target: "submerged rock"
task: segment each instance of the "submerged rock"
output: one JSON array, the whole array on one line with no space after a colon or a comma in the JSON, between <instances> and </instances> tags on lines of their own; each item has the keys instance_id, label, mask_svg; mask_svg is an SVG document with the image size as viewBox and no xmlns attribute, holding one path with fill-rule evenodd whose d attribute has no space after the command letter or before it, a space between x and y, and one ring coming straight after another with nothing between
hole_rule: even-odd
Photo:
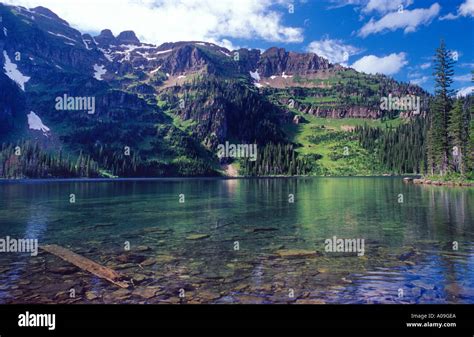
<instances>
[{"instance_id":1,"label":"submerged rock","mask_svg":"<svg viewBox=\"0 0 474 337\"><path fill-rule=\"evenodd\" d=\"M208 234L192 234L188 236L185 238L188 240L199 240L208 238L211 236Z\"/></svg>"},{"instance_id":2,"label":"submerged rock","mask_svg":"<svg viewBox=\"0 0 474 337\"><path fill-rule=\"evenodd\" d=\"M140 245L142 246L138 246L133 249L134 251L141 252L150 251L151 249L150 247L145 245Z\"/></svg>"},{"instance_id":3,"label":"submerged rock","mask_svg":"<svg viewBox=\"0 0 474 337\"><path fill-rule=\"evenodd\" d=\"M415 256L416 254L416 253L415 249L412 248L411 250L407 252L402 254L398 257L400 259L398 260L404 261L409 259Z\"/></svg>"},{"instance_id":4,"label":"submerged rock","mask_svg":"<svg viewBox=\"0 0 474 337\"><path fill-rule=\"evenodd\" d=\"M141 255L128 253L126 254L122 254L116 257L116 260L121 263L140 263L146 260L146 257Z\"/></svg>"},{"instance_id":5,"label":"submerged rock","mask_svg":"<svg viewBox=\"0 0 474 337\"><path fill-rule=\"evenodd\" d=\"M275 253L277 254L282 258L290 258L309 257L316 257L318 254L318 252L313 250L293 249L288 249L284 250L279 250Z\"/></svg>"},{"instance_id":6,"label":"submerged rock","mask_svg":"<svg viewBox=\"0 0 474 337\"><path fill-rule=\"evenodd\" d=\"M57 267L49 268L49 272L56 274L65 275L73 274L79 271L80 270L76 267L69 267L63 266L65 267Z\"/></svg>"},{"instance_id":7,"label":"submerged rock","mask_svg":"<svg viewBox=\"0 0 474 337\"><path fill-rule=\"evenodd\" d=\"M168 255L158 255L154 258L157 263L168 263L174 261L176 258L174 256Z\"/></svg>"},{"instance_id":8,"label":"submerged rock","mask_svg":"<svg viewBox=\"0 0 474 337\"><path fill-rule=\"evenodd\" d=\"M171 230L173 229L164 229L160 227L150 227L142 230L142 233L147 233L162 234L166 234L173 231Z\"/></svg>"},{"instance_id":9,"label":"submerged rock","mask_svg":"<svg viewBox=\"0 0 474 337\"><path fill-rule=\"evenodd\" d=\"M448 295L449 295L453 297L470 297L474 296L474 289L470 288L466 288L462 286L457 283L449 283L444 289Z\"/></svg>"},{"instance_id":10,"label":"submerged rock","mask_svg":"<svg viewBox=\"0 0 474 337\"><path fill-rule=\"evenodd\" d=\"M299 304L325 304L326 302L320 299L299 299L294 303Z\"/></svg>"},{"instance_id":11,"label":"submerged rock","mask_svg":"<svg viewBox=\"0 0 474 337\"><path fill-rule=\"evenodd\" d=\"M149 258L144 261L140 263L141 266L146 267L153 265L157 262L155 258L153 257L151 258Z\"/></svg>"},{"instance_id":12,"label":"submerged rock","mask_svg":"<svg viewBox=\"0 0 474 337\"><path fill-rule=\"evenodd\" d=\"M127 289L119 289L110 294L110 298L109 299L121 301L127 299L131 296L131 291Z\"/></svg>"},{"instance_id":13,"label":"submerged rock","mask_svg":"<svg viewBox=\"0 0 474 337\"><path fill-rule=\"evenodd\" d=\"M162 288L153 286L154 287L140 287L135 289L132 294L136 296L143 297L141 298L149 299L153 298L156 294L156 293Z\"/></svg>"},{"instance_id":14,"label":"submerged rock","mask_svg":"<svg viewBox=\"0 0 474 337\"><path fill-rule=\"evenodd\" d=\"M99 296L95 294L97 293L91 291L87 291L85 294L86 299L90 301L94 300L98 298L99 298Z\"/></svg>"},{"instance_id":15,"label":"submerged rock","mask_svg":"<svg viewBox=\"0 0 474 337\"><path fill-rule=\"evenodd\" d=\"M215 300L221 297L221 295L220 294L205 290L201 290L198 292L196 292L197 298L198 296L201 300L202 298L203 303L207 303Z\"/></svg>"},{"instance_id":16,"label":"submerged rock","mask_svg":"<svg viewBox=\"0 0 474 337\"><path fill-rule=\"evenodd\" d=\"M147 275L139 274L135 274L133 277L133 281L137 283L140 283L149 278Z\"/></svg>"},{"instance_id":17,"label":"submerged rock","mask_svg":"<svg viewBox=\"0 0 474 337\"><path fill-rule=\"evenodd\" d=\"M246 231L249 232L254 233L263 232L276 231L279 229L272 227L268 227L264 228L256 228L248 230Z\"/></svg>"}]
</instances>

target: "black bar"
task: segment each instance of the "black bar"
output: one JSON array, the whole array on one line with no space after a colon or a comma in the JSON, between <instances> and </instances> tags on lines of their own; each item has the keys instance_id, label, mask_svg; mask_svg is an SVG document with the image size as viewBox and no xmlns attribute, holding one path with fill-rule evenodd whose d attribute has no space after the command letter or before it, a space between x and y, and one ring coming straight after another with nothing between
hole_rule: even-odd
<instances>
[{"instance_id":1,"label":"black bar","mask_svg":"<svg viewBox=\"0 0 474 337\"><path fill-rule=\"evenodd\" d=\"M452 337L461 336L472 337L474 333L474 305L469 305L2 305L0 309L0 337L21 336L171 336L310 336L447 336ZM40 314L55 313L56 330L51 331L46 327L18 327L18 316L26 312ZM407 323L456 323L456 327L407 327ZM412 318L412 314L423 315L435 315L430 318ZM438 317L438 314L454 314L456 318Z\"/></svg>"}]
</instances>

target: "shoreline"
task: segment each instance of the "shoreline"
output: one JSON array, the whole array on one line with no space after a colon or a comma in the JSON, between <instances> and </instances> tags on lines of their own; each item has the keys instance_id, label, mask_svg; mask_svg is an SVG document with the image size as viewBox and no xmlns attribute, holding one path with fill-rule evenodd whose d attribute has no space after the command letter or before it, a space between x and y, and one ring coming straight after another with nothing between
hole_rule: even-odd
<instances>
[{"instance_id":1,"label":"shoreline","mask_svg":"<svg viewBox=\"0 0 474 337\"><path fill-rule=\"evenodd\" d=\"M435 180L424 178L414 178L407 177L403 178L404 183L408 183L418 185L429 185L438 186L459 187L474 187L474 182L462 181L445 181Z\"/></svg>"},{"instance_id":2,"label":"shoreline","mask_svg":"<svg viewBox=\"0 0 474 337\"><path fill-rule=\"evenodd\" d=\"M76 182L116 182L139 181L164 181L209 180L246 180L269 179L290 179L313 178L338 178L336 179L345 178L372 178L395 179L405 179L407 175L395 175L391 176L385 175L375 175L373 176L234 176L236 177L228 176L223 176L211 177L207 176L203 177L153 177L109 178L24 178L12 179L0 178L0 184L5 183L33 183Z\"/></svg>"}]
</instances>

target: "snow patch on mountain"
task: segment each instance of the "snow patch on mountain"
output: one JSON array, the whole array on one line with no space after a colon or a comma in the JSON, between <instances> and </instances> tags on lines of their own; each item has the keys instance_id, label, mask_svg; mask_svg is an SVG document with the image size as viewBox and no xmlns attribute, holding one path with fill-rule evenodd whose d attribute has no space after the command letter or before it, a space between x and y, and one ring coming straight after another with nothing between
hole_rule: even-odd
<instances>
[{"instance_id":1,"label":"snow patch on mountain","mask_svg":"<svg viewBox=\"0 0 474 337\"><path fill-rule=\"evenodd\" d=\"M45 136L47 136L47 133L51 131L50 130L46 125L44 125L41 119L37 114L32 111L26 116L28 117L28 121L29 129L34 130L42 131Z\"/></svg>"},{"instance_id":2,"label":"snow patch on mountain","mask_svg":"<svg viewBox=\"0 0 474 337\"><path fill-rule=\"evenodd\" d=\"M474 86L470 86L462 88L457 92L457 97L466 97L466 96L474 94Z\"/></svg>"},{"instance_id":3,"label":"snow patch on mountain","mask_svg":"<svg viewBox=\"0 0 474 337\"><path fill-rule=\"evenodd\" d=\"M12 62L11 61L6 51L4 49L3 53L5 60L4 69L7 76L19 85L22 90L25 91L25 83L29 81L30 77L23 75L19 70L16 64Z\"/></svg>"},{"instance_id":4,"label":"snow patch on mountain","mask_svg":"<svg viewBox=\"0 0 474 337\"><path fill-rule=\"evenodd\" d=\"M254 80L259 81L260 81L260 76L258 72L258 70L257 70L254 72L250 71L250 73L249 71L250 75Z\"/></svg>"},{"instance_id":5,"label":"snow patch on mountain","mask_svg":"<svg viewBox=\"0 0 474 337\"><path fill-rule=\"evenodd\" d=\"M61 34L56 33L49 31L48 32L49 34L59 37L64 38L73 42L77 42L76 40Z\"/></svg>"},{"instance_id":6,"label":"snow patch on mountain","mask_svg":"<svg viewBox=\"0 0 474 337\"><path fill-rule=\"evenodd\" d=\"M89 47L89 45L91 42L90 40L86 40L84 39L82 40L87 50L91 50L94 48Z\"/></svg>"},{"instance_id":7,"label":"snow patch on mountain","mask_svg":"<svg viewBox=\"0 0 474 337\"><path fill-rule=\"evenodd\" d=\"M103 65L100 66L96 64L95 63L93 67L94 69L94 78L100 81L104 79L102 77L107 71Z\"/></svg>"},{"instance_id":8,"label":"snow patch on mountain","mask_svg":"<svg viewBox=\"0 0 474 337\"><path fill-rule=\"evenodd\" d=\"M162 66L159 66L159 67L151 71L150 70L150 74L153 74L157 72L161 69Z\"/></svg>"},{"instance_id":9,"label":"snow patch on mountain","mask_svg":"<svg viewBox=\"0 0 474 337\"><path fill-rule=\"evenodd\" d=\"M155 52L156 55L167 53L171 52L173 50L171 49L167 49L169 50L159 51Z\"/></svg>"},{"instance_id":10,"label":"snow patch on mountain","mask_svg":"<svg viewBox=\"0 0 474 337\"><path fill-rule=\"evenodd\" d=\"M8 31L6 27L4 27L3 30L5 36L8 36Z\"/></svg>"},{"instance_id":11,"label":"snow patch on mountain","mask_svg":"<svg viewBox=\"0 0 474 337\"><path fill-rule=\"evenodd\" d=\"M111 62L113 62L113 57L110 53L110 52L104 49L100 48L98 48L103 54L106 59Z\"/></svg>"}]
</instances>

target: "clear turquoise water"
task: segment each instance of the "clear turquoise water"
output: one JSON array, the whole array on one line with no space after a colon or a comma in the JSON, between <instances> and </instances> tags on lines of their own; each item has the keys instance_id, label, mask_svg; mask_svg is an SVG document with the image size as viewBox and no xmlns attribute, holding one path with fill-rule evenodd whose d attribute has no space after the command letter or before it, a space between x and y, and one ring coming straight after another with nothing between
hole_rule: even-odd
<instances>
[{"instance_id":1,"label":"clear turquoise water","mask_svg":"<svg viewBox=\"0 0 474 337\"><path fill-rule=\"evenodd\" d=\"M319 299L327 303L474 303L474 188L407 185L399 178L296 178L292 179L246 179L228 180L210 179L102 181L40 181L0 183L0 237L37 238L40 244L59 244L111 267L116 265L115 257L124 253L124 245L127 240L133 253L136 247L146 245L150 249L139 253L147 257L164 256L171 257L142 270L151 278L143 285L162 285L170 298L177 288L188 286L197 299L203 290L215 292L212 303L240 302L239 297L268 303ZM34 259L53 259L45 254L32 258L24 254L0 253L0 301L31 302L30 291L21 281L39 282L27 268ZM326 253L323 241L333 237L365 239L365 255ZM323 255L315 258L301 257L286 258L279 255L279 251L292 249L316 250ZM77 274L86 283L85 287L109 289L110 285L86 274ZM205 234L209 236L198 240L189 240L192 234ZM406 260L399 256L413 250L415 256ZM287 289L295 289L296 297L288 300ZM294 194L295 203L288 203L288 194ZM452 250L453 241L457 241L460 249ZM184 194L185 202L179 203L179 194ZM72 192L77 202L69 203ZM48 278L48 268L41 270ZM133 274L137 269L124 270ZM403 194L403 204L398 201ZM234 249L238 240L239 250ZM401 288L404 296L398 296Z\"/></svg>"}]
</instances>

